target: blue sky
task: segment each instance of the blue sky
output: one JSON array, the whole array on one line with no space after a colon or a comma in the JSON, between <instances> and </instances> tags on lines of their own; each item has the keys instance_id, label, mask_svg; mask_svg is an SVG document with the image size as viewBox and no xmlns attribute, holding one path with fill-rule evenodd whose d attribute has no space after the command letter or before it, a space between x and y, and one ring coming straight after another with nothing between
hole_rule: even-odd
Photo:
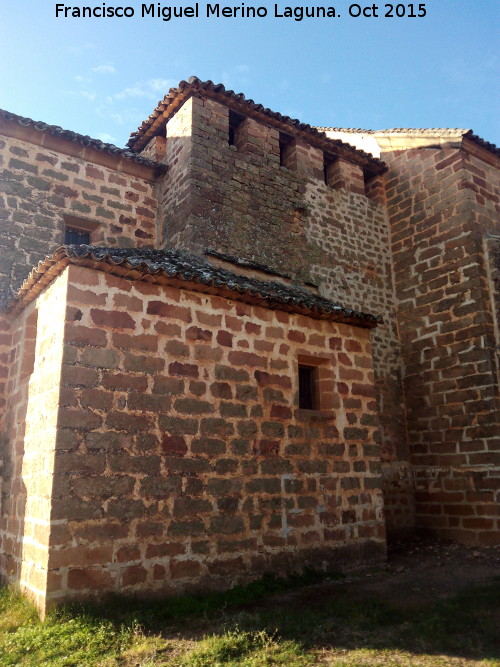
<instances>
[{"instance_id":1,"label":"blue sky","mask_svg":"<svg viewBox=\"0 0 500 667\"><path fill-rule=\"evenodd\" d=\"M193 74L203 79L212 79L272 109L314 125L383 129L393 127L469 127L485 139L500 145L499 103L500 59L500 2L496 0L431 0L424 3L427 15L423 18L384 18L385 3L377 4L379 17L349 17L350 1L330 0L340 17L297 20L274 17L274 2L248 0L245 4L268 8L267 18L204 18L206 2L199 2L201 18L178 18L166 23L159 18L141 17L141 3L134 0L107 0L106 6L129 6L135 10L135 18L56 18L53 0L0 0L0 107L123 146L132 132L170 88ZM103 6L102 0L69 0L72 6ZM192 6L191 0L165 1L160 6ZM300 0L277 2L280 13L287 6L300 6ZM357 3L372 8L373 3ZM241 6L241 1L228 6Z\"/></svg>"}]
</instances>

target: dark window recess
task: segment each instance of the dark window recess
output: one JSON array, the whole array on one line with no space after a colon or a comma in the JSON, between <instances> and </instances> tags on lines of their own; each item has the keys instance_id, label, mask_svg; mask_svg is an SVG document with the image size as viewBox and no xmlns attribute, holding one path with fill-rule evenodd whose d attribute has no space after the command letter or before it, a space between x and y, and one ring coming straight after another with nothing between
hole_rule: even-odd
<instances>
[{"instance_id":1,"label":"dark window recess","mask_svg":"<svg viewBox=\"0 0 500 667\"><path fill-rule=\"evenodd\" d=\"M303 365L299 365L299 408L304 409L311 409L309 410L317 409L316 390L316 367L307 366Z\"/></svg>"},{"instance_id":2,"label":"dark window recess","mask_svg":"<svg viewBox=\"0 0 500 667\"><path fill-rule=\"evenodd\" d=\"M279 146L280 162L280 166L288 167L288 159L290 155L293 138L290 136L281 132L280 131L279 138Z\"/></svg>"},{"instance_id":3,"label":"dark window recess","mask_svg":"<svg viewBox=\"0 0 500 667\"><path fill-rule=\"evenodd\" d=\"M229 119L228 142L229 145L236 145L237 132L239 125L244 121L245 117L231 110L229 112Z\"/></svg>"},{"instance_id":4,"label":"dark window recess","mask_svg":"<svg viewBox=\"0 0 500 667\"><path fill-rule=\"evenodd\" d=\"M369 188L375 176L375 175L367 171L363 171L363 177L365 189L367 192Z\"/></svg>"},{"instance_id":5,"label":"dark window recess","mask_svg":"<svg viewBox=\"0 0 500 667\"><path fill-rule=\"evenodd\" d=\"M77 245L82 244L90 245L90 232L88 231L67 227L65 230L64 242L66 245L75 244Z\"/></svg>"},{"instance_id":6,"label":"dark window recess","mask_svg":"<svg viewBox=\"0 0 500 667\"><path fill-rule=\"evenodd\" d=\"M330 185L332 178L331 179L332 174L331 173L333 169L334 161L325 157L324 162L324 181L326 185Z\"/></svg>"}]
</instances>

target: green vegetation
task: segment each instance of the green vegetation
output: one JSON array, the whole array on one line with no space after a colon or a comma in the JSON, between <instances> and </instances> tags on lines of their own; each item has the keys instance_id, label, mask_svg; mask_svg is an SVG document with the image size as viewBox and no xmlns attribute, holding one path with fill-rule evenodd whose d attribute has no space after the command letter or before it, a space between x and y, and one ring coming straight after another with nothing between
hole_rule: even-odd
<instances>
[{"instance_id":1,"label":"green vegetation","mask_svg":"<svg viewBox=\"0 0 500 667\"><path fill-rule=\"evenodd\" d=\"M75 606L52 612L44 623L40 622L35 611L25 599L7 589L0 590L0 665L5 666L36 667L45 665L57 667L99 666L104 667L199 667L238 666L243 667L328 665L332 667L491 667L500 665L500 646L498 641L500 580L438 601L419 603L408 598L394 605L381 594L366 593L361 586L335 585L329 582L307 588L299 586L312 581L309 576L288 581L267 577L248 586L202 597L186 597L148 603L118 598L99 605Z\"/></svg>"}]
</instances>

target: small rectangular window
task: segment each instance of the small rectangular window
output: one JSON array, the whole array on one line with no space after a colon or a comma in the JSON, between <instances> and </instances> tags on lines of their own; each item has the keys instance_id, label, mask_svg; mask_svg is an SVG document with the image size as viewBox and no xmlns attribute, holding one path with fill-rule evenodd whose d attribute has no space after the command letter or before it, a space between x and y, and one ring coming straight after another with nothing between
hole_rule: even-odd
<instances>
[{"instance_id":1,"label":"small rectangular window","mask_svg":"<svg viewBox=\"0 0 500 667\"><path fill-rule=\"evenodd\" d=\"M330 158L325 155L324 158L324 180L325 184L332 187L335 179L335 160Z\"/></svg>"},{"instance_id":2,"label":"small rectangular window","mask_svg":"<svg viewBox=\"0 0 500 667\"><path fill-rule=\"evenodd\" d=\"M85 230L81 230L76 228L66 227L65 231L64 242L65 245L76 244L83 244L90 245L90 232Z\"/></svg>"},{"instance_id":3,"label":"small rectangular window","mask_svg":"<svg viewBox=\"0 0 500 667\"><path fill-rule=\"evenodd\" d=\"M292 164L293 142L293 137L284 133L280 132L279 135L279 143L280 165L291 169Z\"/></svg>"},{"instance_id":4,"label":"small rectangular window","mask_svg":"<svg viewBox=\"0 0 500 667\"><path fill-rule=\"evenodd\" d=\"M331 414L335 406L336 398L334 392L334 380L332 364L332 358L330 354L310 354L300 351L297 357L297 366L296 385L298 390L295 396L299 410L305 411L305 417L308 418L308 411L313 411L313 416L319 413L326 415Z\"/></svg>"},{"instance_id":5,"label":"small rectangular window","mask_svg":"<svg viewBox=\"0 0 500 667\"><path fill-rule=\"evenodd\" d=\"M299 408L313 410L318 409L317 392L317 368L313 366L299 365L298 369L299 373Z\"/></svg>"},{"instance_id":6,"label":"small rectangular window","mask_svg":"<svg viewBox=\"0 0 500 667\"><path fill-rule=\"evenodd\" d=\"M245 118L245 117L231 110L229 112L229 119L228 142L229 146L237 146L237 136L238 128Z\"/></svg>"}]
</instances>

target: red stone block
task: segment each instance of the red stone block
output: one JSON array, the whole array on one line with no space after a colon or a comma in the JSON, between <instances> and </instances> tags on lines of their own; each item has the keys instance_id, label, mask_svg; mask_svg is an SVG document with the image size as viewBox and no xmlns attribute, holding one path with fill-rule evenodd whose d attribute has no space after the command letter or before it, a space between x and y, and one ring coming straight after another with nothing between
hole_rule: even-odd
<instances>
[{"instance_id":1,"label":"red stone block","mask_svg":"<svg viewBox=\"0 0 500 667\"><path fill-rule=\"evenodd\" d=\"M132 565L128 567L121 571L121 585L123 587L136 585L145 582L147 578L147 572L145 568L140 565Z\"/></svg>"},{"instance_id":2,"label":"red stone block","mask_svg":"<svg viewBox=\"0 0 500 667\"><path fill-rule=\"evenodd\" d=\"M197 378L199 374L198 366L192 364L176 362L172 362L169 366L169 374L172 375L189 377L193 378Z\"/></svg>"},{"instance_id":3,"label":"red stone block","mask_svg":"<svg viewBox=\"0 0 500 667\"><path fill-rule=\"evenodd\" d=\"M218 344L227 347L233 347L233 334L225 330L219 330L216 339Z\"/></svg>"},{"instance_id":4,"label":"red stone block","mask_svg":"<svg viewBox=\"0 0 500 667\"><path fill-rule=\"evenodd\" d=\"M181 579L192 579L198 577L201 573L202 570L201 565L198 561L190 560L172 560L170 563L170 571L172 580Z\"/></svg>"},{"instance_id":5,"label":"red stone block","mask_svg":"<svg viewBox=\"0 0 500 667\"><path fill-rule=\"evenodd\" d=\"M69 590L85 590L96 591L111 590L113 582L113 575L104 569L100 568L72 568L68 571L67 582Z\"/></svg>"},{"instance_id":6,"label":"red stone block","mask_svg":"<svg viewBox=\"0 0 500 667\"><path fill-rule=\"evenodd\" d=\"M192 321L191 309L166 303L162 301L149 301L147 308L147 313L153 315L157 315L171 319L176 319L188 323Z\"/></svg>"},{"instance_id":7,"label":"red stone block","mask_svg":"<svg viewBox=\"0 0 500 667\"><path fill-rule=\"evenodd\" d=\"M115 329L134 329L136 325L134 320L128 313L120 311L112 311L96 309L91 309L90 313L93 321L97 326L108 327Z\"/></svg>"},{"instance_id":8,"label":"red stone block","mask_svg":"<svg viewBox=\"0 0 500 667\"><path fill-rule=\"evenodd\" d=\"M165 435L162 439L161 446L164 453L169 456L184 456L187 451L187 446L183 437L178 435Z\"/></svg>"}]
</instances>

